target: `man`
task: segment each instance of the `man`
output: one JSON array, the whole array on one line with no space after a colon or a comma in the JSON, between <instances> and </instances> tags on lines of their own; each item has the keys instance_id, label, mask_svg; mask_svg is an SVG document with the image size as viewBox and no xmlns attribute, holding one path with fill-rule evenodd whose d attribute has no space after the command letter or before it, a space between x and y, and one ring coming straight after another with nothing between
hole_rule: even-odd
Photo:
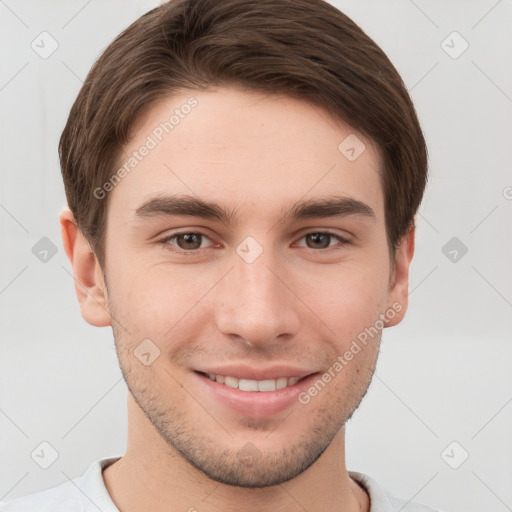
<instances>
[{"instance_id":1,"label":"man","mask_svg":"<svg viewBox=\"0 0 512 512\"><path fill-rule=\"evenodd\" d=\"M409 266L414 253L414 220L427 180L427 150L414 108L397 71L379 48L352 21L328 3L318 0L173 0L142 16L109 46L91 70L72 109L60 143L61 164L69 207L60 215L64 247L72 265L82 317L93 326L112 326L120 367L128 387L128 446L125 456L95 461L80 479L4 504L2 511L230 511L429 511L428 507L393 498L367 475L347 471L345 464L345 425L366 393L376 365L382 329L399 324L407 308Z\"/></svg>"}]
</instances>

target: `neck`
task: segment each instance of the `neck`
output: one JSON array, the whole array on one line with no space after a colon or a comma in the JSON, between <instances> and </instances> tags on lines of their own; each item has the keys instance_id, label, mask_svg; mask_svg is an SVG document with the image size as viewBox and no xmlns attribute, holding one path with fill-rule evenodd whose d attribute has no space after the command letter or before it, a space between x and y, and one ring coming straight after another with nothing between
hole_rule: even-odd
<instances>
[{"instance_id":1,"label":"neck","mask_svg":"<svg viewBox=\"0 0 512 512\"><path fill-rule=\"evenodd\" d=\"M340 429L331 443L315 463L295 478L276 486L261 488L245 488L226 485L212 480L185 460L160 437L128 392L128 447L125 455L102 472L106 488L120 512L134 512L140 510L151 510L155 512L174 510L209 512L219 511L257 512L266 511L307 512L332 511L357 512L369 510L369 497L349 476L345 464L345 428Z\"/></svg>"}]
</instances>

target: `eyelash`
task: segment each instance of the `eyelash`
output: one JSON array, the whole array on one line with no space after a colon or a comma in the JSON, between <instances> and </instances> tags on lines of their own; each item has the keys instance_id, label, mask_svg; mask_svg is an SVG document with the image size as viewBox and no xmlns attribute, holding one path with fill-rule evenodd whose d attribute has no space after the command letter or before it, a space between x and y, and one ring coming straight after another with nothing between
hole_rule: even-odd
<instances>
[{"instance_id":1,"label":"eyelash","mask_svg":"<svg viewBox=\"0 0 512 512\"><path fill-rule=\"evenodd\" d=\"M186 231L177 233L158 241L163 245L169 249L170 242L180 236L185 235L197 235L209 239L207 235L203 233L194 231ZM301 236L300 240L301 240L309 235L317 234L326 235L337 239L341 244L339 248L345 245L349 245L351 242L347 239L337 234L332 233L328 231L311 231ZM182 249L174 245L171 250L180 254L186 254L195 255L205 248L189 250ZM309 250L316 252L328 252L337 246L330 247L318 249L308 247L304 247Z\"/></svg>"}]
</instances>

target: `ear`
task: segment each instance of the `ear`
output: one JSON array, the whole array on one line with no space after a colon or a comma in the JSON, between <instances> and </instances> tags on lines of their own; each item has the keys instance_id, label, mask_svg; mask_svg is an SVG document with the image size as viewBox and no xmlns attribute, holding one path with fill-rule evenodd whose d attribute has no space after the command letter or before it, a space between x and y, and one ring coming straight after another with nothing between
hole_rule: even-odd
<instances>
[{"instance_id":1,"label":"ear","mask_svg":"<svg viewBox=\"0 0 512 512\"><path fill-rule=\"evenodd\" d=\"M390 280L390 287L387 306L396 312L395 317L385 320L385 327L390 327L396 325L401 322L405 315L407 309L408 303L409 268L414 254L415 234L414 226L407 231L396 250L394 266Z\"/></svg>"},{"instance_id":2,"label":"ear","mask_svg":"<svg viewBox=\"0 0 512 512\"><path fill-rule=\"evenodd\" d=\"M111 317L108 308L108 298L102 271L95 255L90 246L80 231L70 209L66 207L60 214L59 219L62 231L63 245L72 267L76 293L83 318L93 326L102 327L111 325Z\"/></svg>"}]
</instances>

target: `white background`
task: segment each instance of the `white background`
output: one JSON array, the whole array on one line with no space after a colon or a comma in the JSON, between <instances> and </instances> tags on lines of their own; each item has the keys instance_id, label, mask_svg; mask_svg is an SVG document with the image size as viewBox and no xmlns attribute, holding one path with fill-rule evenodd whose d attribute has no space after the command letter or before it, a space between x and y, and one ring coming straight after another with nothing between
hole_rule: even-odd
<instances>
[{"instance_id":1,"label":"white background","mask_svg":"<svg viewBox=\"0 0 512 512\"><path fill-rule=\"evenodd\" d=\"M350 0L331 2L355 20L388 54L411 91L430 151L430 182L418 218L416 255L412 268L409 310L402 325L385 331L378 368L366 399L347 426L347 468L369 474L392 493L450 511L512 511L512 347L510 334L512 302L511 270L512 150L512 1ZM1 116L0 149L0 309L1 331L0 386L0 500L12 499L80 476L94 459L123 454L126 441L126 388L118 367L111 330L90 327L80 316L68 262L63 252L57 216L65 202L56 146L71 106L93 61L123 28L158 2L115 0L70 1L2 0L0 4L0 94ZM32 460L31 453L45 440L59 452L59 458L45 471ZM43 30L49 32L60 46L51 56L43 60L30 46ZM59 248L57 254L44 264L31 251L40 238L47 237ZM441 250L455 236L468 248L468 252L454 263ZM453 464L467 451L469 458L457 469L450 468L440 454L453 440L458 443L447 459ZM470 47L455 60L443 50L442 41L456 52L465 43L451 32L457 31Z\"/></svg>"}]
</instances>

